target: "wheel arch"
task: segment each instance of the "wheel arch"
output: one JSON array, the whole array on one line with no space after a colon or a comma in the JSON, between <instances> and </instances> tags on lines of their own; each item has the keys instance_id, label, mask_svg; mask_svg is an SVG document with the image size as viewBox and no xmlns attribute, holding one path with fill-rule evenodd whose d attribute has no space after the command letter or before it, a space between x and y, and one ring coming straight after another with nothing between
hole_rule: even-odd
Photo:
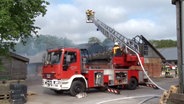
<instances>
[{"instance_id":1,"label":"wheel arch","mask_svg":"<svg viewBox=\"0 0 184 104\"><path fill-rule=\"evenodd\" d=\"M86 84L87 85L84 78L78 77L80 78L74 78L72 82L77 80L85 84L85 87L87 88Z\"/></svg>"},{"instance_id":2,"label":"wheel arch","mask_svg":"<svg viewBox=\"0 0 184 104\"><path fill-rule=\"evenodd\" d=\"M86 88L88 88L88 84L87 81L84 76L80 75L76 75L72 76L70 83L71 81L70 88L72 83L72 82L78 80L84 83Z\"/></svg>"}]
</instances>

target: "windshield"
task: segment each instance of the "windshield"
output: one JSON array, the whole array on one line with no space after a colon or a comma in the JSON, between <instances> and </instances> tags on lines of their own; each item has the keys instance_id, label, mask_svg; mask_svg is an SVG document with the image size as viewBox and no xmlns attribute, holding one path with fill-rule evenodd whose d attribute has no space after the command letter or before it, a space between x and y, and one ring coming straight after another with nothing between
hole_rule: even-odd
<instances>
[{"instance_id":1,"label":"windshield","mask_svg":"<svg viewBox=\"0 0 184 104\"><path fill-rule=\"evenodd\" d=\"M55 51L53 52L48 52L47 60L47 64L56 64L60 62L61 54L62 56L62 51Z\"/></svg>"}]
</instances>

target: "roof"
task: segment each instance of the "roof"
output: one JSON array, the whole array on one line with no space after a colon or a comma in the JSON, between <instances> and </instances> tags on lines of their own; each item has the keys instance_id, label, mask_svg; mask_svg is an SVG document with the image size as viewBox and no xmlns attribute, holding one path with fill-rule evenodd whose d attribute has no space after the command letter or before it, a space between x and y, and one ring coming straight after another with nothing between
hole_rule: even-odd
<instances>
[{"instance_id":1,"label":"roof","mask_svg":"<svg viewBox=\"0 0 184 104\"><path fill-rule=\"evenodd\" d=\"M177 52L177 47L172 47L168 48L161 48L157 50L167 59L165 60L177 60L178 59Z\"/></svg>"},{"instance_id":2,"label":"roof","mask_svg":"<svg viewBox=\"0 0 184 104\"><path fill-rule=\"evenodd\" d=\"M17 54L13 52L10 52L10 56L14 58L18 59L25 62L29 62L29 59L23 56Z\"/></svg>"},{"instance_id":3,"label":"roof","mask_svg":"<svg viewBox=\"0 0 184 104\"><path fill-rule=\"evenodd\" d=\"M142 41L144 41L148 46L149 44L150 48L152 48L156 53L162 60L165 60L165 56L162 54L150 43L145 37L141 35Z\"/></svg>"},{"instance_id":4,"label":"roof","mask_svg":"<svg viewBox=\"0 0 184 104\"><path fill-rule=\"evenodd\" d=\"M46 51L42 51L44 52L37 53L36 55L32 56L28 56L30 60L29 64L30 63L42 63L42 61L44 53L46 53Z\"/></svg>"}]
</instances>

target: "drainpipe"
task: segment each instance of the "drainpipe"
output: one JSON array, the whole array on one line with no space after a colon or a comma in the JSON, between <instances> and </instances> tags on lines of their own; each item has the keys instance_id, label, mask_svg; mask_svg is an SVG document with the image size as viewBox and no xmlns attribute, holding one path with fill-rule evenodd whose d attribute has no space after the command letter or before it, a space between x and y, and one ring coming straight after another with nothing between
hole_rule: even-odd
<instances>
[{"instance_id":1,"label":"drainpipe","mask_svg":"<svg viewBox=\"0 0 184 104\"><path fill-rule=\"evenodd\" d=\"M177 25L177 43L178 53L177 51L178 55L178 63L179 79L179 93L184 93L184 0L172 0L172 4L175 5L176 5L176 15L177 21L176 19Z\"/></svg>"}]
</instances>

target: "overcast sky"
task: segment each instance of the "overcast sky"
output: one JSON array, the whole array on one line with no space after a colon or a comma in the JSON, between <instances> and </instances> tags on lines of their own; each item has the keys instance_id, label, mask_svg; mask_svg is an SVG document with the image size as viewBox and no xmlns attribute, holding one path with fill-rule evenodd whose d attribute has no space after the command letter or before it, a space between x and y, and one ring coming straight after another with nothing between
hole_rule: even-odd
<instances>
[{"instance_id":1,"label":"overcast sky","mask_svg":"<svg viewBox=\"0 0 184 104\"><path fill-rule=\"evenodd\" d=\"M83 43L87 42L89 38L94 36L97 37L103 41L105 38L102 33L96 30L95 24L86 23L86 16L85 12L87 9L91 9L95 11L95 16L106 24L113 28L120 33L126 37L130 39L137 35L142 35L149 39L172 39L176 40L176 19L175 6L171 4L171 0L47 0L51 3L47 8L47 14L43 17L37 18L35 25L41 27L40 33L46 35L53 35L61 37L66 37L71 40L75 43Z\"/></svg>"}]
</instances>

